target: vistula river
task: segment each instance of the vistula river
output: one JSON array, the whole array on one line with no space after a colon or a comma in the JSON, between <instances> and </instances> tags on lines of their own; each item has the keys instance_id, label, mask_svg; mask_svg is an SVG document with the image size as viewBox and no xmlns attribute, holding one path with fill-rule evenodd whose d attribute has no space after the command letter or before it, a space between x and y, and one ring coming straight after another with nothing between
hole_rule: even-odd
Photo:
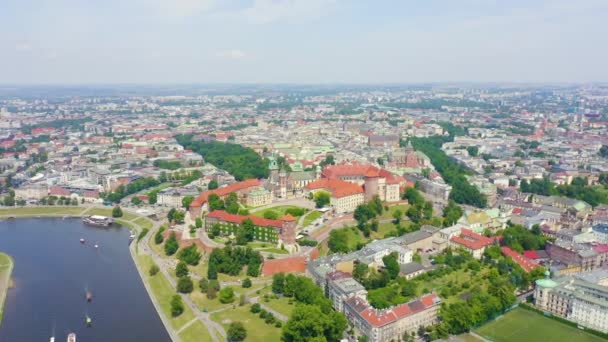
<instances>
[{"instance_id":1,"label":"vistula river","mask_svg":"<svg viewBox=\"0 0 608 342\"><path fill-rule=\"evenodd\" d=\"M0 250L12 256L14 260L13 278L14 286L8 293L0 329L0 342L45 342L54 334L56 342L65 342L70 331L76 333L78 342L129 342L133 341L160 342L171 341L142 283L128 249L129 229L117 226L106 228L85 226L80 219L44 218L0 220ZM85 298L87 289L93 294L92 302L87 302ZM85 321L87 314L92 320L92 327L86 327ZM84 244L79 243L80 238L87 240Z\"/></svg>"}]
</instances>

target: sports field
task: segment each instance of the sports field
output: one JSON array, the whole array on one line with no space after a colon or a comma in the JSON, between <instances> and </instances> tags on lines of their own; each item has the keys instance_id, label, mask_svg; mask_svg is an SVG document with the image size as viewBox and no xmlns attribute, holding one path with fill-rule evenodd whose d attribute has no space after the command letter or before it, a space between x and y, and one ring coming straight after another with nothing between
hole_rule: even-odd
<instances>
[{"instance_id":1,"label":"sports field","mask_svg":"<svg viewBox=\"0 0 608 342\"><path fill-rule=\"evenodd\" d=\"M474 331L488 340L499 342L541 341L586 342L596 342L605 341L604 339L587 333L582 330L578 329L548 318L534 312L523 309L515 309L510 312Z\"/></svg>"}]
</instances>

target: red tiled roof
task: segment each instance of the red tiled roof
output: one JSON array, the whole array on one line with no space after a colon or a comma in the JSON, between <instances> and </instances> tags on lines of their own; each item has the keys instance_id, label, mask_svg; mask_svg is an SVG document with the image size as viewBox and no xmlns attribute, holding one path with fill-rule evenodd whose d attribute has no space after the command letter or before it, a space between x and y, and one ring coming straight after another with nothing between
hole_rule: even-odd
<instances>
[{"instance_id":1,"label":"red tiled roof","mask_svg":"<svg viewBox=\"0 0 608 342\"><path fill-rule=\"evenodd\" d=\"M310 190L323 189L327 190L331 193L333 197L339 198L356 194L363 193L363 188L357 184L345 181L338 179L331 179L323 178L312 182L306 185L305 188Z\"/></svg>"},{"instance_id":2,"label":"red tiled roof","mask_svg":"<svg viewBox=\"0 0 608 342\"><path fill-rule=\"evenodd\" d=\"M338 165L327 165L322 171L323 178L336 179L341 177L354 176L371 177L369 178L378 177L386 178L387 183L391 184L398 183L404 180L404 178L400 176L396 176L390 172L386 170L378 168L370 164L342 164Z\"/></svg>"},{"instance_id":3,"label":"red tiled roof","mask_svg":"<svg viewBox=\"0 0 608 342\"><path fill-rule=\"evenodd\" d=\"M439 298L436 294L432 293L423 296L416 300L408 303L404 303L387 310L378 310L374 309L370 306L364 310L360 312L361 317L373 326L378 327L391 323L415 313L425 310L435 305L439 302Z\"/></svg>"},{"instance_id":4,"label":"red tiled roof","mask_svg":"<svg viewBox=\"0 0 608 342\"><path fill-rule=\"evenodd\" d=\"M191 204L190 207L200 207L207 202L208 196L212 194L216 194L220 197L226 196L233 192L235 192L246 189L252 187L256 187L261 185L261 181L257 179L251 179L243 181L234 183L224 187L204 192L197 197Z\"/></svg>"},{"instance_id":5,"label":"red tiled roof","mask_svg":"<svg viewBox=\"0 0 608 342\"><path fill-rule=\"evenodd\" d=\"M524 270L525 271L529 273L530 271L539 266L536 262L524 256L509 248L510 247L502 246L501 249L502 253L506 256L510 257L513 261L520 265Z\"/></svg>"},{"instance_id":6,"label":"red tiled roof","mask_svg":"<svg viewBox=\"0 0 608 342\"><path fill-rule=\"evenodd\" d=\"M262 227L273 227L282 228L284 221L280 220L273 220L259 217L251 215L243 215L231 214L227 212L220 210L214 210L206 216L209 218L216 218L223 221L232 223L241 224L243 220L247 219L247 218L251 219L254 225Z\"/></svg>"},{"instance_id":7,"label":"red tiled roof","mask_svg":"<svg viewBox=\"0 0 608 342\"><path fill-rule=\"evenodd\" d=\"M301 273L305 272L306 268L306 257L291 257L289 258L279 259L265 260L262 268L262 276L269 276L278 273Z\"/></svg>"},{"instance_id":8,"label":"red tiled roof","mask_svg":"<svg viewBox=\"0 0 608 342\"><path fill-rule=\"evenodd\" d=\"M49 189L49 193L50 195L59 196L70 196L70 191L62 187L54 186L53 186Z\"/></svg>"},{"instance_id":9,"label":"red tiled roof","mask_svg":"<svg viewBox=\"0 0 608 342\"><path fill-rule=\"evenodd\" d=\"M608 244L599 244L601 245L597 245L593 246L593 248L596 252L601 253L608 253Z\"/></svg>"},{"instance_id":10,"label":"red tiled roof","mask_svg":"<svg viewBox=\"0 0 608 342\"><path fill-rule=\"evenodd\" d=\"M475 250L483 248L494 243L494 239L492 239L476 233L468 229L462 229L460 236L455 236L451 238L453 242L464 246L470 249Z\"/></svg>"},{"instance_id":11,"label":"red tiled roof","mask_svg":"<svg viewBox=\"0 0 608 342\"><path fill-rule=\"evenodd\" d=\"M296 221L296 218L289 214L286 215L279 219L282 221L291 222Z\"/></svg>"},{"instance_id":12,"label":"red tiled roof","mask_svg":"<svg viewBox=\"0 0 608 342\"><path fill-rule=\"evenodd\" d=\"M530 250L528 251L524 251L523 256L524 256L530 259L538 259L538 253L537 255L536 251Z\"/></svg>"}]
</instances>

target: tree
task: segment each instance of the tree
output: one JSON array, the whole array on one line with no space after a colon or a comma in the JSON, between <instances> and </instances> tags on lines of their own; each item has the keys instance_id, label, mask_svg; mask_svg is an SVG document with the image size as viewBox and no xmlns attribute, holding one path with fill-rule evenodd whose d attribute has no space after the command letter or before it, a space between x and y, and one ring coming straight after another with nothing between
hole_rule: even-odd
<instances>
[{"instance_id":1,"label":"tree","mask_svg":"<svg viewBox=\"0 0 608 342\"><path fill-rule=\"evenodd\" d=\"M348 245L348 232L345 227L345 229L331 230L328 242L328 247L332 252L337 253L347 253L351 250Z\"/></svg>"},{"instance_id":2,"label":"tree","mask_svg":"<svg viewBox=\"0 0 608 342\"><path fill-rule=\"evenodd\" d=\"M209 210L211 211L224 209L224 203L217 194L210 194L208 197L208 202Z\"/></svg>"},{"instance_id":3,"label":"tree","mask_svg":"<svg viewBox=\"0 0 608 342\"><path fill-rule=\"evenodd\" d=\"M154 264L150 267L149 271L149 275L151 276L155 276L160 270L160 268L155 264Z\"/></svg>"},{"instance_id":4,"label":"tree","mask_svg":"<svg viewBox=\"0 0 608 342\"><path fill-rule=\"evenodd\" d=\"M134 195L131 199L132 204L137 205L141 205L143 202L139 197L135 196Z\"/></svg>"},{"instance_id":5,"label":"tree","mask_svg":"<svg viewBox=\"0 0 608 342\"><path fill-rule=\"evenodd\" d=\"M389 275L391 279L395 279L399 274L400 270L399 264L398 264L396 255L392 253L388 255L387 255L382 258L386 272L388 272Z\"/></svg>"},{"instance_id":6,"label":"tree","mask_svg":"<svg viewBox=\"0 0 608 342\"><path fill-rule=\"evenodd\" d=\"M219 298L220 302L225 304L230 303L231 303L235 300L235 296L234 291L232 287L228 286L221 289L219 293Z\"/></svg>"},{"instance_id":7,"label":"tree","mask_svg":"<svg viewBox=\"0 0 608 342\"><path fill-rule=\"evenodd\" d=\"M163 242L164 238L163 233L165 229L165 227L164 226L160 226L162 227L156 232L155 237L155 242L156 244L160 244Z\"/></svg>"},{"instance_id":8,"label":"tree","mask_svg":"<svg viewBox=\"0 0 608 342\"><path fill-rule=\"evenodd\" d=\"M173 231L165 243L164 248L164 250L167 256L170 256L174 254L178 250L179 246L174 232Z\"/></svg>"},{"instance_id":9,"label":"tree","mask_svg":"<svg viewBox=\"0 0 608 342\"><path fill-rule=\"evenodd\" d=\"M211 180L208 185L208 190L213 190L218 188L219 186L218 182L215 180Z\"/></svg>"},{"instance_id":10,"label":"tree","mask_svg":"<svg viewBox=\"0 0 608 342\"><path fill-rule=\"evenodd\" d=\"M242 282L242 287L245 288L250 288L252 286L252 282L250 278L245 278Z\"/></svg>"},{"instance_id":11,"label":"tree","mask_svg":"<svg viewBox=\"0 0 608 342\"><path fill-rule=\"evenodd\" d=\"M183 223L185 218L185 212L181 210L176 210L173 216L173 220L178 223Z\"/></svg>"},{"instance_id":12,"label":"tree","mask_svg":"<svg viewBox=\"0 0 608 342\"><path fill-rule=\"evenodd\" d=\"M185 277L189 275L189 271L186 262L182 261L179 261L176 267L176 275L178 278Z\"/></svg>"},{"instance_id":13,"label":"tree","mask_svg":"<svg viewBox=\"0 0 608 342\"><path fill-rule=\"evenodd\" d=\"M206 293L209 287L209 281L205 278L201 278L199 281L199 287L202 293Z\"/></svg>"},{"instance_id":14,"label":"tree","mask_svg":"<svg viewBox=\"0 0 608 342\"><path fill-rule=\"evenodd\" d=\"M601 157L608 158L608 145L602 145L602 146L599 151L599 154Z\"/></svg>"},{"instance_id":15,"label":"tree","mask_svg":"<svg viewBox=\"0 0 608 342\"><path fill-rule=\"evenodd\" d=\"M237 342L244 341L247 336L247 332L245 328L241 322L232 322L229 326L228 330L227 331L227 337L228 341L233 342Z\"/></svg>"},{"instance_id":16,"label":"tree","mask_svg":"<svg viewBox=\"0 0 608 342\"><path fill-rule=\"evenodd\" d=\"M194 197L190 195L186 196L184 196L182 200L182 204L183 208L188 209L189 209L190 204L194 201Z\"/></svg>"},{"instance_id":17,"label":"tree","mask_svg":"<svg viewBox=\"0 0 608 342\"><path fill-rule=\"evenodd\" d=\"M322 311L320 307L315 305L302 304L295 307L291 316L287 323L283 326L282 341L287 342L327 341L337 341L341 339L343 333L347 326L347 321L343 314L330 310L327 312Z\"/></svg>"},{"instance_id":18,"label":"tree","mask_svg":"<svg viewBox=\"0 0 608 342\"><path fill-rule=\"evenodd\" d=\"M169 222L172 222L174 219L174 214L175 214L177 210L175 208L171 208L167 214L167 218Z\"/></svg>"},{"instance_id":19,"label":"tree","mask_svg":"<svg viewBox=\"0 0 608 342\"><path fill-rule=\"evenodd\" d=\"M261 305L259 303L256 303L252 304L252 305L250 309L251 313L259 313L261 310Z\"/></svg>"},{"instance_id":20,"label":"tree","mask_svg":"<svg viewBox=\"0 0 608 342\"><path fill-rule=\"evenodd\" d=\"M185 276L179 278L177 284L177 291L181 293L190 293L192 292L194 287L193 282L191 278L187 276Z\"/></svg>"},{"instance_id":21,"label":"tree","mask_svg":"<svg viewBox=\"0 0 608 342\"><path fill-rule=\"evenodd\" d=\"M278 294L282 294L284 290L285 282L285 274L281 273L277 273L273 275L272 288L272 292Z\"/></svg>"},{"instance_id":22,"label":"tree","mask_svg":"<svg viewBox=\"0 0 608 342\"><path fill-rule=\"evenodd\" d=\"M171 306L171 313L173 317L176 317L182 314L184 310L184 305L182 299L180 295L177 294L172 297L170 304Z\"/></svg>"},{"instance_id":23,"label":"tree","mask_svg":"<svg viewBox=\"0 0 608 342\"><path fill-rule=\"evenodd\" d=\"M394 222L397 226L400 223L403 213L400 209L395 209L397 210L393 211L392 216L394 220Z\"/></svg>"},{"instance_id":24,"label":"tree","mask_svg":"<svg viewBox=\"0 0 608 342\"><path fill-rule=\"evenodd\" d=\"M321 208L325 206L330 203L330 195L328 192L324 191L318 191L314 194L314 198L315 204L317 208Z\"/></svg>"},{"instance_id":25,"label":"tree","mask_svg":"<svg viewBox=\"0 0 608 342\"><path fill-rule=\"evenodd\" d=\"M253 241L254 233L255 226L253 222L250 218L245 218L241 223L241 224L237 230L236 237L236 244L240 245L244 245L251 241Z\"/></svg>"},{"instance_id":26,"label":"tree","mask_svg":"<svg viewBox=\"0 0 608 342\"><path fill-rule=\"evenodd\" d=\"M157 202L157 192L155 191L151 191L148 195L148 203L151 204L156 204Z\"/></svg>"},{"instance_id":27,"label":"tree","mask_svg":"<svg viewBox=\"0 0 608 342\"><path fill-rule=\"evenodd\" d=\"M479 154L478 153L479 150L477 146L469 146L468 148L467 146L467 151L471 157L475 157Z\"/></svg>"},{"instance_id":28,"label":"tree","mask_svg":"<svg viewBox=\"0 0 608 342\"><path fill-rule=\"evenodd\" d=\"M444 208L443 213L444 221L443 223L444 227L448 227L453 225L462 217L463 213L463 211L461 207L456 204L453 200L450 200L447 206Z\"/></svg>"},{"instance_id":29,"label":"tree","mask_svg":"<svg viewBox=\"0 0 608 342\"><path fill-rule=\"evenodd\" d=\"M264 212L263 217L267 219L271 219L274 220L278 219L278 215L277 212L270 210L268 210Z\"/></svg>"},{"instance_id":30,"label":"tree","mask_svg":"<svg viewBox=\"0 0 608 342\"><path fill-rule=\"evenodd\" d=\"M201 218L199 217L198 216L195 220L195 225L197 229L202 228L203 223Z\"/></svg>"},{"instance_id":31,"label":"tree","mask_svg":"<svg viewBox=\"0 0 608 342\"><path fill-rule=\"evenodd\" d=\"M6 206L14 206L15 204L15 197L13 196L6 196L5 198L4 196L3 204Z\"/></svg>"},{"instance_id":32,"label":"tree","mask_svg":"<svg viewBox=\"0 0 608 342\"><path fill-rule=\"evenodd\" d=\"M191 245L180 250L177 256L179 260L184 262L189 265L195 266L198 265L202 256L200 252L199 253L198 248L193 242Z\"/></svg>"},{"instance_id":33,"label":"tree","mask_svg":"<svg viewBox=\"0 0 608 342\"><path fill-rule=\"evenodd\" d=\"M117 218L124 216L122 210L120 206L115 206L112 211L112 217Z\"/></svg>"}]
</instances>

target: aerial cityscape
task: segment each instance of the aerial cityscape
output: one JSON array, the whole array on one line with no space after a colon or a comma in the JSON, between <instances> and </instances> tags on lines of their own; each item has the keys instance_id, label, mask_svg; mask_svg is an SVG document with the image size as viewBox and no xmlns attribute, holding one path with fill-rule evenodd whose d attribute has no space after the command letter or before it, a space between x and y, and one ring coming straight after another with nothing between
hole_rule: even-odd
<instances>
[{"instance_id":1,"label":"aerial cityscape","mask_svg":"<svg viewBox=\"0 0 608 342\"><path fill-rule=\"evenodd\" d=\"M608 55L598 40L583 59L576 55L608 27L596 25L608 16L608 5L596 1L498 4L474 1L389 4L316 0L266 1L129 1L112 17L121 4L111 0L104 9L98 4L9 0L0 20L8 33L0 37L7 49L0 62L0 160L0 341L352 342L425 341L485 342L492 341L608 341L608 86L604 60ZM535 41L527 33L561 35L563 42L545 41L546 56L560 54L550 61L541 60L533 48L526 63L486 38L509 21L522 25L500 38L520 49ZM190 58L218 42L211 37L205 47L195 46L193 32L219 22L235 26L218 28L217 36L244 47L223 49L195 62ZM437 50L409 36L418 30L447 48L455 58L434 57ZM554 23L555 18L570 18L579 31L589 33L575 49L570 30ZM33 19L24 14L33 5L42 26L55 17L56 26L22 28ZM395 33L402 33L411 50L382 45L400 43ZM81 40L81 32L93 35L99 46ZM433 29L420 22L420 18L443 22ZM115 25L102 32L98 21L105 18ZM493 62L477 59L482 54L498 56ZM114 56L97 54L105 47L112 47ZM69 17L83 32L60 20ZM73 44L82 44L82 54L72 52ZM168 56L183 56L183 61L167 61ZM341 60L337 48L352 56ZM348 41L359 34L361 46ZM482 53L475 42L489 45Z\"/></svg>"}]
</instances>

